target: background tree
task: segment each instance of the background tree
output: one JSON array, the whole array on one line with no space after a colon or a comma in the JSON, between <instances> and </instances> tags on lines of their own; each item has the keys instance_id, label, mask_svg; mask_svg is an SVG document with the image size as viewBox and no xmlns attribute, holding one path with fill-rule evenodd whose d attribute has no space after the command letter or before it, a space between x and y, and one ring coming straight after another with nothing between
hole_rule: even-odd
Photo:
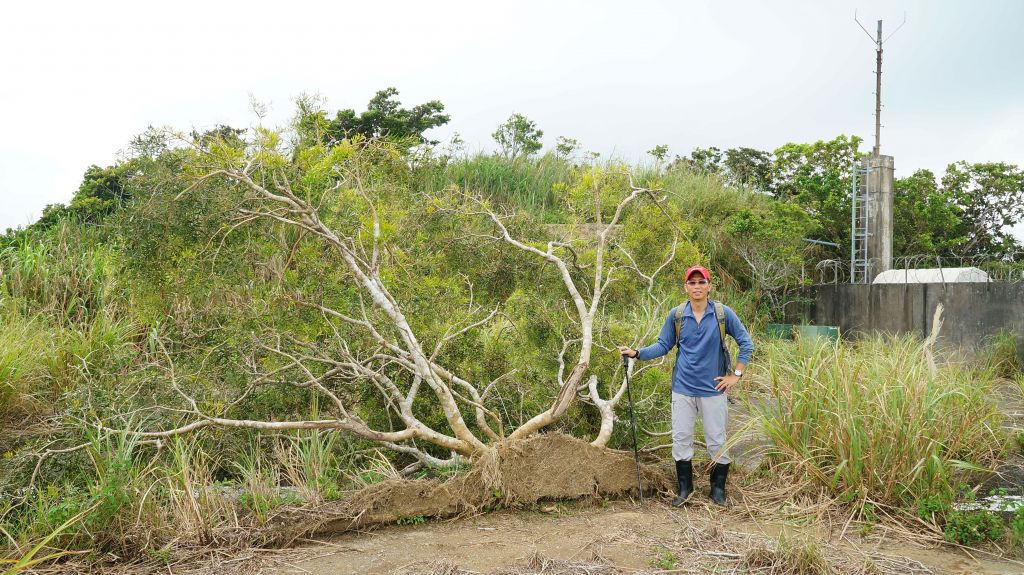
<instances>
[{"instance_id":1,"label":"background tree","mask_svg":"<svg viewBox=\"0 0 1024 575\"><path fill-rule=\"evenodd\" d=\"M83 222L96 223L116 210L132 197L127 184L135 169L131 161L104 168L94 165L88 167L84 173L82 182L67 206L63 204L50 204L45 207L39 220L32 224L31 228L42 231L52 227L68 216Z\"/></svg>"},{"instance_id":2,"label":"background tree","mask_svg":"<svg viewBox=\"0 0 1024 575\"><path fill-rule=\"evenodd\" d=\"M905 178L896 178L894 182L894 220L893 253L897 256L908 256L925 254L942 255L952 255L966 239L962 234L961 211L954 203L950 195L940 188L932 171L922 169Z\"/></svg>"},{"instance_id":3,"label":"background tree","mask_svg":"<svg viewBox=\"0 0 1024 575\"><path fill-rule=\"evenodd\" d=\"M191 133L191 140L199 142L204 146L208 146L216 142L223 142L231 145L237 147L244 143L243 139L246 132L245 129L231 127L228 125L220 124L211 129L201 132L194 130ZM134 144L144 146L149 143L136 138Z\"/></svg>"},{"instance_id":4,"label":"background tree","mask_svg":"<svg viewBox=\"0 0 1024 575\"><path fill-rule=\"evenodd\" d=\"M359 113L352 109L339 110L333 119L328 119L317 98L307 96L299 98L297 115L298 133L300 141L318 141L328 145L359 136L365 139L386 138L394 142L401 142L406 145L423 143L437 145L438 141L426 139L424 131L449 123L450 116L444 113L444 106L440 101L434 100L407 109L402 107L397 97L399 93L395 87L389 87L376 93L368 103L366 111Z\"/></svg>"},{"instance_id":5,"label":"background tree","mask_svg":"<svg viewBox=\"0 0 1024 575\"><path fill-rule=\"evenodd\" d=\"M694 173L706 175L721 175L722 171L722 151L714 146L706 148L695 148L688 157L678 157L674 163Z\"/></svg>"},{"instance_id":6,"label":"background tree","mask_svg":"<svg viewBox=\"0 0 1024 575\"><path fill-rule=\"evenodd\" d=\"M570 138L563 136L557 136L555 151L557 156L568 159L572 157L580 148L579 142L574 138Z\"/></svg>"},{"instance_id":7,"label":"background tree","mask_svg":"<svg viewBox=\"0 0 1024 575\"><path fill-rule=\"evenodd\" d=\"M771 179L773 184L772 192L777 198L798 204L817 221L820 227L820 239L840 244L842 248L833 251L833 257L842 257L848 253L850 238L851 185L853 163L861 157L858 148L862 140L858 137L841 135L832 140L803 144L789 143L775 150L773 154Z\"/></svg>"},{"instance_id":8,"label":"background tree","mask_svg":"<svg viewBox=\"0 0 1024 575\"><path fill-rule=\"evenodd\" d=\"M785 305L788 293L803 284L803 266L809 252L818 248L808 245L803 239L814 235L818 225L798 204L766 201L742 209L731 218L728 227L732 247L748 266L748 282L756 291L757 298L770 308L780 310Z\"/></svg>"},{"instance_id":9,"label":"background tree","mask_svg":"<svg viewBox=\"0 0 1024 575\"><path fill-rule=\"evenodd\" d=\"M541 140L544 131L538 129L535 123L520 113L513 113L505 123L501 124L491 136L500 147L500 153L505 157L512 160L532 156L542 148Z\"/></svg>"},{"instance_id":10,"label":"background tree","mask_svg":"<svg viewBox=\"0 0 1024 575\"><path fill-rule=\"evenodd\" d=\"M1005 256L1021 250L1022 246L1009 232L1008 228L1024 220L1024 174L1018 166L1002 163L971 163L960 161L948 166L942 181L943 192L959 208L961 215L961 226L957 229L966 240L957 248L963 255L986 254Z\"/></svg>"},{"instance_id":11,"label":"background tree","mask_svg":"<svg viewBox=\"0 0 1024 575\"><path fill-rule=\"evenodd\" d=\"M667 145L662 144L656 146L646 152L650 155L660 164L667 157L669 149Z\"/></svg>"},{"instance_id":12,"label":"background tree","mask_svg":"<svg viewBox=\"0 0 1024 575\"><path fill-rule=\"evenodd\" d=\"M743 188L752 188L759 191L771 191L773 187L772 168L772 155L768 152L746 147L726 149L725 154L724 164L726 181L731 185Z\"/></svg>"}]
</instances>

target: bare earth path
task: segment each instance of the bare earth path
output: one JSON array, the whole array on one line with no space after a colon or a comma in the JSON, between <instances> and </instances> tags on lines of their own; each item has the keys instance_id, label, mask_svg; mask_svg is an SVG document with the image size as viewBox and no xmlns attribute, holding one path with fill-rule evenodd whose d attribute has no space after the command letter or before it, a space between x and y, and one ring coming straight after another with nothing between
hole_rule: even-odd
<instances>
[{"instance_id":1,"label":"bare earth path","mask_svg":"<svg viewBox=\"0 0 1024 575\"><path fill-rule=\"evenodd\" d=\"M462 519L384 528L371 532L351 533L274 554L262 554L240 570L249 573L336 575L358 574L573 573L605 574L632 573L787 573L778 545L779 535L785 532L790 540L800 540L799 527L755 522L737 511L721 512L699 498L684 510L674 510L660 500L637 506L627 501L591 506L552 505L539 511L504 511ZM887 543L884 534L874 534L854 542L819 539L815 548L840 573L866 572L887 573L997 574L1024 573L1024 564L1003 560L973 558L953 550L918 548L905 543ZM867 561L873 562L877 570L862 570Z\"/></svg>"}]
</instances>

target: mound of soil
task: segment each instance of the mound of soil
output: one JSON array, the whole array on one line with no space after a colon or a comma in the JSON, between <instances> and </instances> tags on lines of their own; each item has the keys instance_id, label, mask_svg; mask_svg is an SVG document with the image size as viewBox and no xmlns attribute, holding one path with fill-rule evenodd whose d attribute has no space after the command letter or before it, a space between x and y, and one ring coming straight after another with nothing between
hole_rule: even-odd
<instances>
[{"instance_id":1,"label":"mound of soil","mask_svg":"<svg viewBox=\"0 0 1024 575\"><path fill-rule=\"evenodd\" d=\"M470 472L444 482L434 480L388 481L373 485L354 493L342 500L306 508L289 510L274 517L262 528L257 538L263 545L287 545L300 537L333 534L385 524L392 524L407 518L445 518L470 513L489 507L512 507L527 506L543 500L618 497L637 492L636 466L632 454L593 446L576 438L560 434L543 434L518 441L499 444L477 460ZM672 490L671 479L657 467L644 464L640 467L644 492L648 494Z\"/></svg>"}]
</instances>

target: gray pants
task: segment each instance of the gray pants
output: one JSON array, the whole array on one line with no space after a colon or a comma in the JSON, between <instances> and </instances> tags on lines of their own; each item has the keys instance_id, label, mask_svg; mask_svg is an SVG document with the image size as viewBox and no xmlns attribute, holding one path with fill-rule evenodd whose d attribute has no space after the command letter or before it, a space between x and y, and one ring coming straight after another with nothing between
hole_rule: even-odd
<instances>
[{"instance_id":1,"label":"gray pants","mask_svg":"<svg viewBox=\"0 0 1024 575\"><path fill-rule=\"evenodd\" d=\"M695 424L698 412L701 414L708 453L715 462L726 464L732 461L724 447L726 443L726 429L728 422L728 402L725 394L708 397L692 397L672 392L672 435L673 439L672 454L676 461L691 460L694 452L693 445Z\"/></svg>"}]
</instances>

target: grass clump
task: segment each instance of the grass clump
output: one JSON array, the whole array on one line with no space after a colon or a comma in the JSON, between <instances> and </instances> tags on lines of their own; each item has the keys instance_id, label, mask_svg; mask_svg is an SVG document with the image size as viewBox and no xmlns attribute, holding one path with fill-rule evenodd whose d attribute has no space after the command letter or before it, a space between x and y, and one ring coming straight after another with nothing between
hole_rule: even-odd
<instances>
[{"instance_id":1,"label":"grass clump","mask_svg":"<svg viewBox=\"0 0 1024 575\"><path fill-rule=\"evenodd\" d=\"M663 570L670 570L675 569L679 561L679 558L676 554L669 550L663 550L649 560L650 566Z\"/></svg>"},{"instance_id":2,"label":"grass clump","mask_svg":"<svg viewBox=\"0 0 1024 575\"><path fill-rule=\"evenodd\" d=\"M1018 378L1024 374L1024 358L1016 334L1010 331L1003 331L987 339L982 355L983 365L990 370L995 376L1008 379Z\"/></svg>"},{"instance_id":3,"label":"grass clump","mask_svg":"<svg viewBox=\"0 0 1024 575\"><path fill-rule=\"evenodd\" d=\"M930 364L925 344L911 337L876 337L853 343L810 340L766 342L761 351L770 389L770 400L763 409L762 420L765 431L778 448L780 459L795 475L829 490L834 496L863 505L874 502L916 511L918 501L929 495L951 497L954 491L956 471L985 469L996 461L1007 444L1001 428L1001 416L993 399L994 380L987 370L954 365L937 368Z\"/></svg>"},{"instance_id":4,"label":"grass clump","mask_svg":"<svg viewBox=\"0 0 1024 575\"><path fill-rule=\"evenodd\" d=\"M0 251L0 297L26 315L43 313L62 326L86 324L96 315L117 305L123 293L119 281L120 268L111 249L95 245L88 229L76 226L70 221L65 221L49 234L27 234L17 242Z\"/></svg>"},{"instance_id":5,"label":"grass clump","mask_svg":"<svg viewBox=\"0 0 1024 575\"><path fill-rule=\"evenodd\" d=\"M45 364L54 334L39 321L27 318L18 313L9 311L0 306L0 415L0 420L13 419L39 411L42 407L37 391L45 387L47 383Z\"/></svg>"},{"instance_id":6,"label":"grass clump","mask_svg":"<svg viewBox=\"0 0 1024 575\"><path fill-rule=\"evenodd\" d=\"M89 547L129 557L149 541L153 534L153 526L144 524L155 512L154 502L144 496L153 484L151 459L144 453L136 439L129 435L92 432L86 429L87 440L83 451L90 464L88 468L72 471L59 483L37 484L22 506L0 517L0 528L6 533L12 548L24 548L39 540L47 539L49 547L72 550Z\"/></svg>"},{"instance_id":7,"label":"grass clump","mask_svg":"<svg viewBox=\"0 0 1024 575\"><path fill-rule=\"evenodd\" d=\"M751 572L766 573L782 575L828 575L839 572L828 562L820 546L816 543L809 540L780 537L778 546L761 546L753 548L745 553L742 563L743 567Z\"/></svg>"},{"instance_id":8,"label":"grass clump","mask_svg":"<svg viewBox=\"0 0 1024 575\"><path fill-rule=\"evenodd\" d=\"M550 214L557 206L555 191L556 184L565 184L572 180L573 164L567 160L550 153L536 158L523 157L512 159L497 155L478 154L439 165L428 166L420 176L423 186L429 190L436 191L453 184L472 193L479 193L501 204L537 215L544 215L557 222L557 214Z\"/></svg>"}]
</instances>

